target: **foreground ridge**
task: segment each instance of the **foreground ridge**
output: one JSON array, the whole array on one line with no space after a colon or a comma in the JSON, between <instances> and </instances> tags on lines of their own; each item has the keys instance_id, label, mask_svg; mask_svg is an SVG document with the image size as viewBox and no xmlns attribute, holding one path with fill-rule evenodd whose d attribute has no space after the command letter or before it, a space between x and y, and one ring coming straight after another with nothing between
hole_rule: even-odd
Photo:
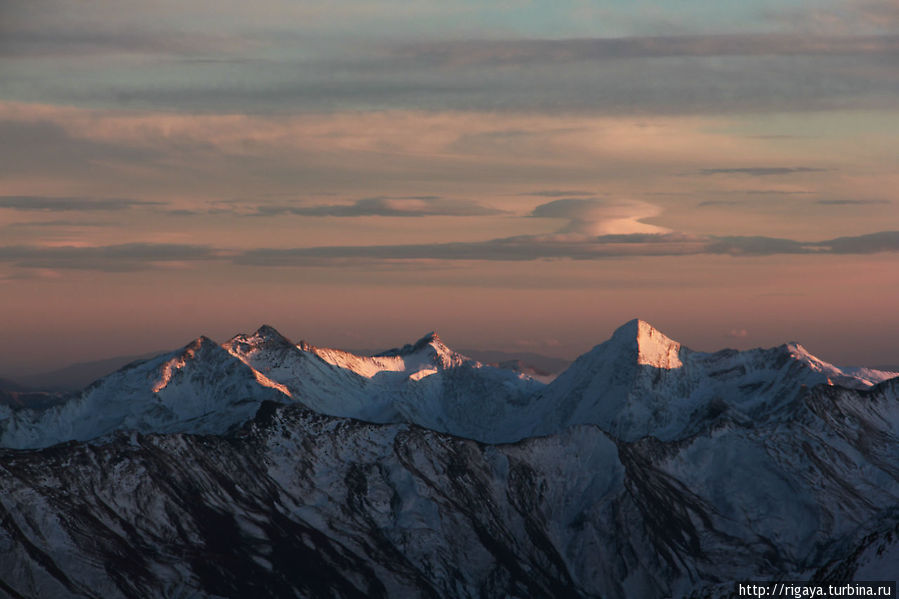
<instances>
[{"instance_id":1,"label":"foreground ridge","mask_svg":"<svg viewBox=\"0 0 899 599\"><path fill-rule=\"evenodd\" d=\"M768 425L723 424L712 433L668 443L652 438L623 442L593 426L576 426L555 435L492 446L403 424L375 424L317 414L298 406L263 401L254 419L230 436L116 434L101 445L73 444L35 452L0 451L0 539L3 543L0 577L5 592L24 597L243 596L443 596L642 597L731 596L733 579L805 580L831 572L846 580L883 580L893 576L899 526L899 479L895 475L899 427L899 380L890 380L865 391L823 386L810 390L791 421Z\"/></svg>"}]
</instances>

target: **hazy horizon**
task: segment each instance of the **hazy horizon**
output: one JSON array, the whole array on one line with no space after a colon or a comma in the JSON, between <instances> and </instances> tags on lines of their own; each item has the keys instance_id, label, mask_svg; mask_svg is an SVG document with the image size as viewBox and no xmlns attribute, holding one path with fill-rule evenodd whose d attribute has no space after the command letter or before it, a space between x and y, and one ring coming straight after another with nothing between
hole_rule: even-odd
<instances>
[{"instance_id":1,"label":"hazy horizon","mask_svg":"<svg viewBox=\"0 0 899 599\"><path fill-rule=\"evenodd\" d=\"M42 371L74 363L179 347L203 333L219 341L268 323L293 339L340 348L394 348L435 329L451 347L527 351L571 359L603 341L621 324L638 316L693 350L769 347L796 340L822 359L841 365L899 364L899 194L899 7L886 0L684 2L670 8L651 2L483 3L423 1L413 5L355 0L334 4L267 0L251 5L229 1L40 3L12 0L0 8L0 375Z\"/></svg>"},{"instance_id":2,"label":"hazy horizon","mask_svg":"<svg viewBox=\"0 0 899 599\"><path fill-rule=\"evenodd\" d=\"M448 341L449 337L438 331L428 331L412 338L390 344L345 346L317 342L305 337L279 332L295 343L305 342L320 347L326 347L363 355L371 355L413 344L432 333L437 333L441 340L454 350L479 360L485 360L479 354L503 353L513 356L523 357L530 356L570 362L609 339L618 327L616 326L602 338L573 354L566 353L560 345L552 344L542 349L534 347L529 343L517 343L510 346L468 346L455 344ZM136 349L130 352L74 359L61 358L65 361L42 360L38 357L31 366L12 372L0 372L0 379L8 379L18 383L17 378L50 373L72 367L95 365L100 363L145 358L171 352L188 345L198 337L207 336L219 343L224 343L237 335L254 333L255 328L236 332L223 337L213 337L203 333L170 347L150 349ZM739 342L746 331L734 330L723 336L732 342L716 347L697 348L686 343L682 344L692 351L711 352L726 349L735 349L738 345L743 349L752 349L758 347L765 349L792 342L802 345L817 357L830 361L829 357L822 355L798 340L787 340L762 346L750 346ZM899 370L899 364L886 362L868 363L853 363L832 361L837 366L855 366ZM120 366L109 367L108 373L117 370ZM266 323L259 326L273 326Z\"/></svg>"}]
</instances>

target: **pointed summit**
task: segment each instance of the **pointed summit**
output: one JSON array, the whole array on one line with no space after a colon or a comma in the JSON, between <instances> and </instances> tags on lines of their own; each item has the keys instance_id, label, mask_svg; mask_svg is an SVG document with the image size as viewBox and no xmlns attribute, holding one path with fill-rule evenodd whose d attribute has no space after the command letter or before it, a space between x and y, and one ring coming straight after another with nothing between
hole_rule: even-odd
<instances>
[{"instance_id":1,"label":"pointed summit","mask_svg":"<svg viewBox=\"0 0 899 599\"><path fill-rule=\"evenodd\" d=\"M428 363L440 369L454 367L467 363L480 365L481 364L454 351L444 344L437 334L438 333L431 331L413 344L407 344L402 347L392 349L373 355L372 358L401 358L406 365L403 370L415 363Z\"/></svg>"},{"instance_id":2,"label":"pointed summit","mask_svg":"<svg viewBox=\"0 0 899 599\"><path fill-rule=\"evenodd\" d=\"M412 346L414 352L429 346L439 347L446 347L441 340L435 331L431 331L418 340Z\"/></svg>"},{"instance_id":3,"label":"pointed summit","mask_svg":"<svg viewBox=\"0 0 899 599\"><path fill-rule=\"evenodd\" d=\"M289 345L293 345L293 343L273 327L267 324L264 324L257 329L252 338L257 339L266 344Z\"/></svg>"},{"instance_id":4,"label":"pointed summit","mask_svg":"<svg viewBox=\"0 0 899 599\"><path fill-rule=\"evenodd\" d=\"M201 335L180 349L171 353L172 359L183 364L195 360L213 359L216 357L220 358L224 351L218 342L205 335Z\"/></svg>"},{"instance_id":5,"label":"pointed summit","mask_svg":"<svg viewBox=\"0 0 899 599\"><path fill-rule=\"evenodd\" d=\"M680 343L673 340L655 328L647 322L639 319L634 319L619 327L613 334L610 342L624 345L635 350L637 363L667 369L678 368L682 366L681 355L682 347Z\"/></svg>"},{"instance_id":6,"label":"pointed summit","mask_svg":"<svg viewBox=\"0 0 899 599\"><path fill-rule=\"evenodd\" d=\"M205 335L201 335L183 347L181 351L184 353L192 354L210 345L219 345L213 340Z\"/></svg>"},{"instance_id":7,"label":"pointed summit","mask_svg":"<svg viewBox=\"0 0 899 599\"><path fill-rule=\"evenodd\" d=\"M293 343L270 325L263 324L251 335L241 333L237 335L223 345L226 350L235 355L241 354L242 355L260 348L272 349L293 347Z\"/></svg>"},{"instance_id":8,"label":"pointed summit","mask_svg":"<svg viewBox=\"0 0 899 599\"><path fill-rule=\"evenodd\" d=\"M391 356L403 356L413 354L425 349L430 346L436 349L441 348L449 350L442 342L436 332L431 331L412 344L405 344L404 346L390 349L375 355L384 357Z\"/></svg>"}]
</instances>

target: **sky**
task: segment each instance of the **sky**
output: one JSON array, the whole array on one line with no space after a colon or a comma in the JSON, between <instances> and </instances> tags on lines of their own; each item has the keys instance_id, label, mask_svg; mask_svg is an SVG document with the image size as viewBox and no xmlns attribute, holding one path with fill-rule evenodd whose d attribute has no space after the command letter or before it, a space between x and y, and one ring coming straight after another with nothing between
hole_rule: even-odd
<instances>
[{"instance_id":1,"label":"sky","mask_svg":"<svg viewBox=\"0 0 899 599\"><path fill-rule=\"evenodd\" d=\"M624 1L281 1L4 0L0 5L0 375L34 372L77 362L179 347L203 333L221 341L267 322L297 341L343 348L386 348L404 344L436 329L451 347L525 351L572 358L606 339L618 325L638 316L697 351L766 346L797 340L821 358L843 365L899 364L899 5L892 0Z\"/></svg>"}]
</instances>

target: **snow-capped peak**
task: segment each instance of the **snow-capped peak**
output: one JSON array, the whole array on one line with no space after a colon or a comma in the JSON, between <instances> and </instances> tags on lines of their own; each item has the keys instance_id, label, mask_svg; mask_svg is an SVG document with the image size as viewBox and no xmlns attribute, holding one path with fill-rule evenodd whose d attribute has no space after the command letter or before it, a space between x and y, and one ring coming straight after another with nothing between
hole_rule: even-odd
<instances>
[{"instance_id":1,"label":"snow-capped peak","mask_svg":"<svg viewBox=\"0 0 899 599\"><path fill-rule=\"evenodd\" d=\"M235 346L239 344L243 346L244 352L251 348L262 348L260 347L272 348L292 346L294 344L273 327L264 323L251 335L243 334L239 334L234 337L225 344L227 346Z\"/></svg>"},{"instance_id":2,"label":"snow-capped peak","mask_svg":"<svg viewBox=\"0 0 899 599\"><path fill-rule=\"evenodd\" d=\"M272 326L267 324L262 324L257 330L253 336L268 340L287 340L284 336Z\"/></svg>"},{"instance_id":3,"label":"snow-capped peak","mask_svg":"<svg viewBox=\"0 0 899 599\"><path fill-rule=\"evenodd\" d=\"M394 348L374 355L376 356L404 356L420 352L430 346L435 348L439 347L448 349L440 339L436 332L433 331L428 333L412 344L406 344L402 347L398 348Z\"/></svg>"},{"instance_id":4,"label":"snow-capped peak","mask_svg":"<svg viewBox=\"0 0 899 599\"><path fill-rule=\"evenodd\" d=\"M826 377L826 384L854 388L867 388L894 377L897 373L866 368L839 367L823 360L810 353L807 349L797 342L790 342L778 348L791 358L800 363L812 371Z\"/></svg>"},{"instance_id":5,"label":"snow-capped peak","mask_svg":"<svg viewBox=\"0 0 899 599\"><path fill-rule=\"evenodd\" d=\"M207 337L200 337L183 348L128 367L105 378L58 409L0 419L0 445L30 446L70 439L87 439L124 426L146 431L161 430L207 431L224 430L249 416L262 400L295 401L319 413L378 422L407 422L488 442L514 442L528 436L551 434L575 424L593 424L627 442L649 435L665 440L682 439L723 418L764 422L791 417L805 389L821 384L866 388L896 374L856 368L838 368L817 358L796 342L769 349L708 353L692 351L638 318L619 327L610 339L585 354L548 386L518 373L486 366L452 350L432 331L414 343L373 355L363 355L301 343L297 346L267 324L251 334L239 334L221 346ZM94 412L105 414L103 422L92 420Z\"/></svg>"},{"instance_id":6,"label":"snow-capped peak","mask_svg":"<svg viewBox=\"0 0 899 599\"><path fill-rule=\"evenodd\" d=\"M376 354L372 358L392 358L403 364L401 370L422 370L423 365L428 364L438 369L443 369L456 367L466 363L480 367L480 363L454 351L444 344L437 334L438 333L431 331L413 344L407 344L400 348L396 348Z\"/></svg>"},{"instance_id":7,"label":"snow-capped peak","mask_svg":"<svg viewBox=\"0 0 899 599\"><path fill-rule=\"evenodd\" d=\"M171 358L162 363L159 368L159 377L153 384L151 388L153 393L158 393L168 386L176 372L182 369L200 354L204 358L210 358L217 354L221 354L220 359L226 355L217 342L204 335L199 337L174 354Z\"/></svg>"},{"instance_id":8,"label":"snow-capped peak","mask_svg":"<svg viewBox=\"0 0 899 599\"><path fill-rule=\"evenodd\" d=\"M619 327L613 334L610 343L615 344L620 344L629 349L633 348L636 352L636 363L659 368L670 369L682 367L681 355L682 347L680 343L669 338L647 322L639 319L634 319Z\"/></svg>"},{"instance_id":9,"label":"snow-capped peak","mask_svg":"<svg viewBox=\"0 0 899 599\"><path fill-rule=\"evenodd\" d=\"M540 433L576 424L595 424L619 438L630 441L649 435L665 440L682 439L726 413L728 418L749 419L758 422L789 418L806 388L821 384L863 389L888 378L891 374L868 369L840 368L821 360L795 342L769 349L725 350L714 353L695 352L674 341L642 320L632 320L616 330L612 337L579 358L543 391L539 403L544 412L533 419L541 423Z\"/></svg>"},{"instance_id":10,"label":"snow-capped peak","mask_svg":"<svg viewBox=\"0 0 899 599\"><path fill-rule=\"evenodd\" d=\"M410 378L417 380L444 369L466 364L481 367L480 363L455 352L442 343L436 333L431 332L414 343L371 355L359 355L346 351L317 347L304 342L298 345L299 349L313 353L326 362L340 368L350 370L363 377L370 379L378 376Z\"/></svg>"}]
</instances>

